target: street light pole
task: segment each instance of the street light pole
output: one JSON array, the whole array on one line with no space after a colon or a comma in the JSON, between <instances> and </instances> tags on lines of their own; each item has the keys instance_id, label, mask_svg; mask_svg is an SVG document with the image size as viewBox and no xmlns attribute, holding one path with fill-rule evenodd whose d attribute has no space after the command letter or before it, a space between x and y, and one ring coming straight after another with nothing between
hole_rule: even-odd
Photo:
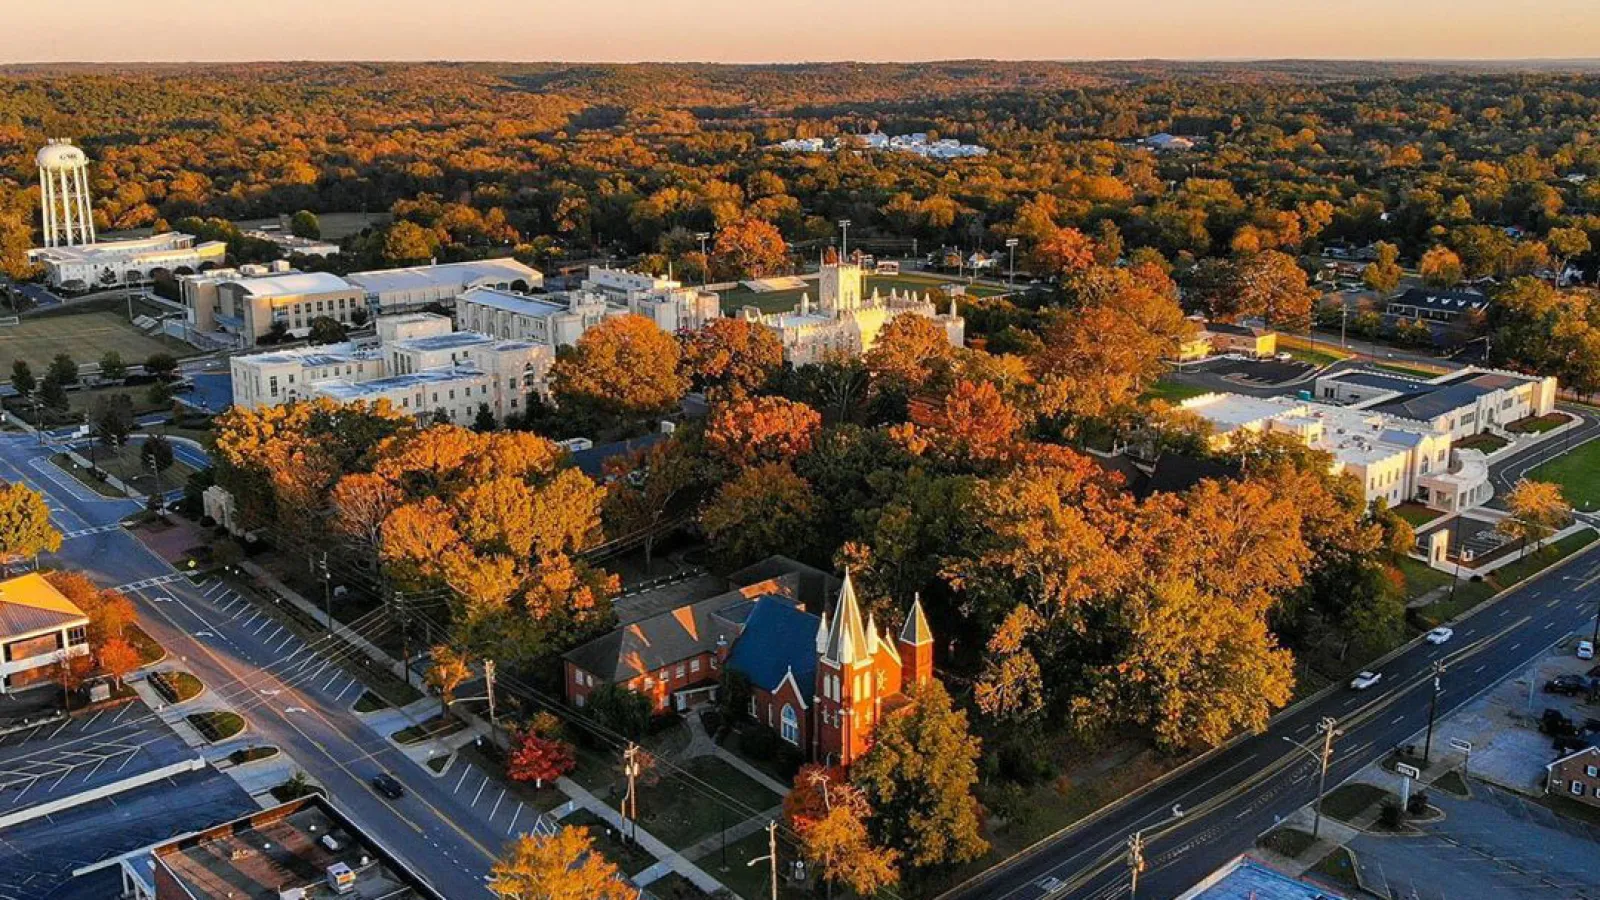
<instances>
[{"instance_id":1,"label":"street light pole","mask_svg":"<svg viewBox=\"0 0 1600 900\"><path fill-rule=\"evenodd\" d=\"M1319 762L1320 770L1317 796L1314 807L1313 839L1319 837L1323 798L1325 793L1327 772L1332 758L1333 740L1344 732L1337 728L1337 721L1331 717L1325 717L1319 721L1319 730L1322 735L1322 742L1320 750L1315 750L1286 736L1282 738L1307 753Z\"/></svg>"},{"instance_id":2,"label":"street light pole","mask_svg":"<svg viewBox=\"0 0 1600 900\"><path fill-rule=\"evenodd\" d=\"M708 283L709 277L709 256L707 250L707 242L712 235L708 232L698 232L695 236L699 241L702 258L702 286Z\"/></svg>"},{"instance_id":3,"label":"street light pole","mask_svg":"<svg viewBox=\"0 0 1600 900\"><path fill-rule=\"evenodd\" d=\"M1015 250L1019 242L1017 238L1008 238L1005 242L1009 256L1008 287L1014 287L1015 269Z\"/></svg>"},{"instance_id":4,"label":"street light pole","mask_svg":"<svg viewBox=\"0 0 1600 900\"><path fill-rule=\"evenodd\" d=\"M324 585L325 626L330 633L332 632L331 603L331 579L328 560L328 554L325 550L321 556L319 567L321 579Z\"/></svg>"},{"instance_id":5,"label":"street light pole","mask_svg":"<svg viewBox=\"0 0 1600 900\"><path fill-rule=\"evenodd\" d=\"M1430 696L1428 723L1425 740L1424 761L1424 770L1430 764L1431 754L1431 742L1434 728L1437 700L1441 690L1441 677L1446 669L1442 661L1435 660L1432 667L1433 677L1433 690Z\"/></svg>"}]
</instances>

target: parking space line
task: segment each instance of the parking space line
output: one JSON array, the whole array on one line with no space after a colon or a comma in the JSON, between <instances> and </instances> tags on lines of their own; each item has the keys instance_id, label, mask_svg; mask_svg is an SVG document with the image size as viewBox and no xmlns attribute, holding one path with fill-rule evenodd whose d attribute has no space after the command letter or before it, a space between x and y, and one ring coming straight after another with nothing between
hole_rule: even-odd
<instances>
[{"instance_id":1,"label":"parking space line","mask_svg":"<svg viewBox=\"0 0 1600 900\"><path fill-rule=\"evenodd\" d=\"M293 641L295 636L292 633L282 641L274 650L275 653L281 653L284 647ZM301 650L297 649L294 653L298 654ZM292 655L289 659L293 659Z\"/></svg>"},{"instance_id":2,"label":"parking space line","mask_svg":"<svg viewBox=\"0 0 1600 900\"><path fill-rule=\"evenodd\" d=\"M333 684L337 681L341 673L336 670L322 690L325 692L330 692Z\"/></svg>"},{"instance_id":3,"label":"parking space line","mask_svg":"<svg viewBox=\"0 0 1600 900\"><path fill-rule=\"evenodd\" d=\"M356 679L352 678L349 683L341 691L336 698L336 702L342 702L347 694L353 689L357 687L359 683Z\"/></svg>"},{"instance_id":4,"label":"parking space line","mask_svg":"<svg viewBox=\"0 0 1600 900\"><path fill-rule=\"evenodd\" d=\"M258 635L269 625L273 624L273 621L269 618L262 620L261 625L256 628L252 633L252 635Z\"/></svg>"},{"instance_id":5,"label":"parking space line","mask_svg":"<svg viewBox=\"0 0 1600 900\"><path fill-rule=\"evenodd\" d=\"M500 805L504 798L506 790L502 789L493 806L489 818L491 822L496 814Z\"/></svg>"},{"instance_id":6,"label":"parking space line","mask_svg":"<svg viewBox=\"0 0 1600 900\"><path fill-rule=\"evenodd\" d=\"M452 792L453 794L458 793L467 775L471 770L471 766L464 766L462 773L455 788Z\"/></svg>"},{"instance_id":7,"label":"parking space line","mask_svg":"<svg viewBox=\"0 0 1600 900\"><path fill-rule=\"evenodd\" d=\"M263 639L265 642L269 642L273 640L282 632L283 627L281 624L274 628L273 632Z\"/></svg>"},{"instance_id":8,"label":"parking space line","mask_svg":"<svg viewBox=\"0 0 1600 900\"><path fill-rule=\"evenodd\" d=\"M105 710L100 710L82 724L83 730L88 730L98 718L104 715Z\"/></svg>"},{"instance_id":9,"label":"parking space line","mask_svg":"<svg viewBox=\"0 0 1600 900\"><path fill-rule=\"evenodd\" d=\"M514 833L516 823L523 809L523 804L519 802L515 810L507 830L507 834L510 835Z\"/></svg>"},{"instance_id":10,"label":"parking space line","mask_svg":"<svg viewBox=\"0 0 1600 900\"><path fill-rule=\"evenodd\" d=\"M479 786L471 804L474 808L480 798L484 789L489 783L487 776L484 776L482 782Z\"/></svg>"}]
</instances>

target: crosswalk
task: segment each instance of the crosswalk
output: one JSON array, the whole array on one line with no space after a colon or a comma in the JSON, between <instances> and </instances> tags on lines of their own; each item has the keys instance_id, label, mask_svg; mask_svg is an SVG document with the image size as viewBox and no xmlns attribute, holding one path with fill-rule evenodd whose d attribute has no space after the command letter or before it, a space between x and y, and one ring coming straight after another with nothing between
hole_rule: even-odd
<instances>
[{"instance_id":1,"label":"crosswalk","mask_svg":"<svg viewBox=\"0 0 1600 900\"><path fill-rule=\"evenodd\" d=\"M124 592L159 586L185 579L184 575L180 573L170 573L164 575L127 583L116 586L116 590Z\"/></svg>"},{"instance_id":2,"label":"crosswalk","mask_svg":"<svg viewBox=\"0 0 1600 900\"><path fill-rule=\"evenodd\" d=\"M123 526L120 522L86 528L68 532L62 534L63 540L69 540L77 538L121 530Z\"/></svg>"}]
</instances>

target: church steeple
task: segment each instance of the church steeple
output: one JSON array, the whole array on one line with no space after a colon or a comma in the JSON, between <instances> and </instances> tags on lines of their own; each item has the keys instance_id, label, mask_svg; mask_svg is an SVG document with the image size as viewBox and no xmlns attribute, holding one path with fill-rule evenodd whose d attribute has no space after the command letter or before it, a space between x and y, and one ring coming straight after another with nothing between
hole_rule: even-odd
<instances>
[{"instance_id":1,"label":"church steeple","mask_svg":"<svg viewBox=\"0 0 1600 900\"><path fill-rule=\"evenodd\" d=\"M838 665L849 665L857 661L867 649L867 639L856 594L850 574L847 569L834 610L826 646L823 651L823 658Z\"/></svg>"},{"instance_id":2,"label":"church steeple","mask_svg":"<svg viewBox=\"0 0 1600 900\"><path fill-rule=\"evenodd\" d=\"M920 595L916 595L906 616L905 623L898 638L904 689L908 690L913 686L926 682L932 677L933 667L932 656L934 637L920 602Z\"/></svg>"}]
</instances>

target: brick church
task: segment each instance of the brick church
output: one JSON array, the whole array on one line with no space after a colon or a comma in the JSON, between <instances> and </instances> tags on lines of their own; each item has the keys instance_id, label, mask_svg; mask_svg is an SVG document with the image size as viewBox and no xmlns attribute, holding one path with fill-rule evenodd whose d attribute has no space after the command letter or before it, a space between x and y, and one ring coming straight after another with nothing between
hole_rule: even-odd
<instances>
[{"instance_id":1,"label":"brick church","mask_svg":"<svg viewBox=\"0 0 1600 900\"><path fill-rule=\"evenodd\" d=\"M595 686L615 682L651 697L659 712L682 711L715 698L726 669L744 674L750 686L749 714L813 761L847 767L868 750L876 723L906 703L909 689L932 678L933 635L919 601L914 601L897 636L892 636L862 610L848 572L841 583L812 568L785 560L777 575L748 581L732 590L639 619L566 654L564 682L569 702L581 708ZM808 574L813 602L825 609L821 617L806 611L802 595ZM818 585L838 584L836 594L819 596Z\"/></svg>"}]
</instances>

